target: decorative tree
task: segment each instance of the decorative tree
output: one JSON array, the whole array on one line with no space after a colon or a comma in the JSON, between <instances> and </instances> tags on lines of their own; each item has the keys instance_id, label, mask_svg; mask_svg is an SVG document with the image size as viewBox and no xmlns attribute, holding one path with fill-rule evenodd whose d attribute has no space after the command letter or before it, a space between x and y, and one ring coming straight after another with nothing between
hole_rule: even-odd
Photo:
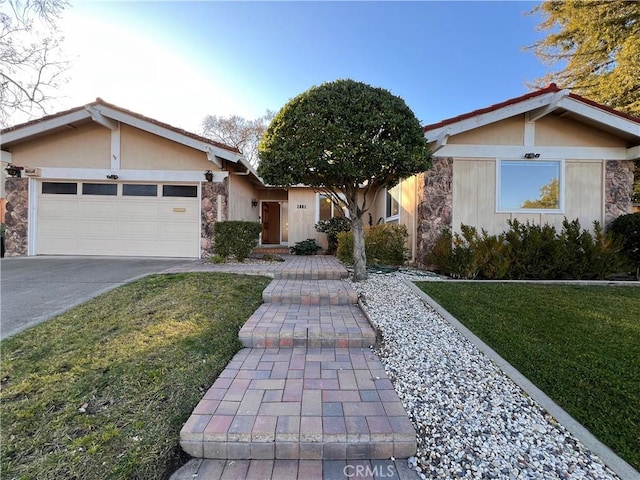
<instances>
[{"instance_id":1,"label":"decorative tree","mask_svg":"<svg viewBox=\"0 0 640 480\"><path fill-rule=\"evenodd\" d=\"M252 120L236 115L232 115L228 117L223 117L212 115L206 116L202 123L202 131L203 135L216 141L238 148L243 154L246 160L256 169L258 162L258 145L262 136L264 133L268 124L274 118L274 112L267 110L263 116Z\"/></svg>"},{"instance_id":2,"label":"decorative tree","mask_svg":"<svg viewBox=\"0 0 640 480\"><path fill-rule=\"evenodd\" d=\"M546 37L536 42L531 48L544 63L561 67L534 81L534 86L545 86L552 82L588 98L630 114L640 115L640 89L637 82L640 77L640 2L634 1L587 0L571 1L544 1L531 12L540 14L543 20L537 29L549 32Z\"/></svg>"},{"instance_id":3,"label":"decorative tree","mask_svg":"<svg viewBox=\"0 0 640 480\"><path fill-rule=\"evenodd\" d=\"M9 0L0 2L0 126L8 126L12 116L18 114L30 116L45 114L51 100L55 97L61 80L60 76L67 67L66 62L61 60L59 51L60 43L62 39L56 28L55 23L69 4L67 0Z\"/></svg>"},{"instance_id":4,"label":"decorative tree","mask_svg":"<svg viewBox=\"0 0 640 480\"><path fill-rule=\"evenodd\" d=\"M312 88L289 101L278 113L267 129L259 147L260 162L257 173L268 183L281 186L305 184L329 195L336 206L348 208L354 239L354 281L367 279L363 224L363 216L372 206L378 193L397 184L400 180L430 168L431 156L419 122L404 100L383 89L347 79L326 83Z\"/></svg>"}]
</instances>

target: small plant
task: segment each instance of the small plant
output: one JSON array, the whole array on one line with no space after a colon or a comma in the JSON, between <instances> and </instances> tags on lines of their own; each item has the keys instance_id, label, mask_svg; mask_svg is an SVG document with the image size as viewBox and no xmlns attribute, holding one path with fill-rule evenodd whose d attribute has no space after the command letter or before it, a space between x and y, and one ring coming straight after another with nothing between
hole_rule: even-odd
<instances>
[{"instance_id":1,"label":"small plant","mask_svg":"<svg viewBox=\"0 0 640 480\"><path fill-rule=\"evenodd\" d=\"M339 216L337 217L333 217L327 220L320 220L315 226L316 231L327 234L328 243L327 254L332 255L336 253L338 246L338 234L342 232L347 232L351 231L351 222L348 218Z\"/></svg>"},{"instance_id":2,"label":"small plant","mask_svg":"<svg viewBox=\"0 0 640 480\"><path fill-rule=\"evenodd\" d=\"M297 242L294 246L290 248L291 253L295 255L315 255L321 248L314 239L307 239L301 242Z\"/></svg>"},{"instance_id":3,"label":"small plant","mask_svg":"<svg viewBox=\"0 0 640 480\"><path fill-rule=\"evenodd\" d=\"M210 256L208 260L210 262L216 264L221 264L226 262L226 258L218 254L213 254L215 255Z\"/></svg>"}]
</instances>

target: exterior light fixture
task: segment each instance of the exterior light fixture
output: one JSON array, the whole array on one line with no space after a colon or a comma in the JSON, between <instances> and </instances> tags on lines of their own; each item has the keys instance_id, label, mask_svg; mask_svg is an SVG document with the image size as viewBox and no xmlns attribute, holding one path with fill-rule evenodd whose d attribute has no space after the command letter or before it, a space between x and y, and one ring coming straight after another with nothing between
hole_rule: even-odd
<instances>
[{"instance_id":1,"label":"exterior light fixture","mask_svg":"<svg viewBox=\"0 0 640 480\"><path fill-rule=\"evenodd\" d=\"M119 178L118 175L114 174L108 174L110 175L106 175L106 177L107 179L116 180Z\"/></svg>"},{"instance_id":2,"label":"exterior light fixture","mask_svg":"<svg viewBox=\"0 0 640 480\"><path fill-rule=\"evenodd\" d=\"M257 207L258 203L258 200L256 198L252 198L251 201L251 205L253 208Z\"/></svg>"},{"instance_id":3,"label":"exterior light fixture","mask_svg":"<svg viewBox=\"0 0 640 480\"><path fill-rule=\"evenodd\" d=\"M208 171L204 172L204 176L208 183L213 181L213 172L210 170L206 170Z\"/></svg>"},{"instance_id":4,"label":"exterior light fixture","mask_svg":"<svg viewBox=\"0 0 640 480\"><path fill-rule=\"evenodd\" d=\"M9 176L14 177L20 178L21 176L21 172L24 168L24 167L11 164L9 164L5 169L5 170Z\"/></svg>"},{"instance_id":5,"label":"exterior light fixture","mask_svg":"<svg viewBox=\"0 0 640 480\"><path fill-rule=\"evenodd\" d=\"M536 153L530 152L529 153L525 153L524 156L525 159L531 159L538 158L540 157L540 153Z\"/></svg>"}]
</instances>

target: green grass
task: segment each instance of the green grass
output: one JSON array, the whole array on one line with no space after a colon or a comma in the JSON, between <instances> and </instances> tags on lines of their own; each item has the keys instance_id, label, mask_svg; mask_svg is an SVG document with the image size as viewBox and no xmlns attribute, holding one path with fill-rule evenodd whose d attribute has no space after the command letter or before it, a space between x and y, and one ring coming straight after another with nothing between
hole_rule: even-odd
<instances>
[{"instance_id":1,"label":"green grass","mask_svg":"<svg viewBox=\"0 0 640 480\"><path fill-rule=\"evenodd\" d=\"M166 479L186 459L179 446L179 431L197 403L241 345L237 337L239 329L261 302L261 294L270 278L220 274L191 273L151 276L114 290L45 323L1 342L2 362L0 401L1 441L2 447L0 477L26 479Z\"/></svg>"},{"instance_id":2,"label":"green grass","mask_svg":"<svg viewBox=\"0 0 640 480\"><path fill-rule=\"evenodd\" d=\"M640 287L573 286L486 283L422 282L417 285L502 356L601 440L636 469L640 469Z\"/></svg>"}]
</instances>

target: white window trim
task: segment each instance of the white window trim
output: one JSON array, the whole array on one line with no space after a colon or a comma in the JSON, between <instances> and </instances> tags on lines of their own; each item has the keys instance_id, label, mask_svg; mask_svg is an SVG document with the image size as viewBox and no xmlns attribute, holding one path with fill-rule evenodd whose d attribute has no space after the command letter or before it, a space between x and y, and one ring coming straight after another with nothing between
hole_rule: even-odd
<instances>
[{"instance_id":1,"label":"white window trim","mask_svg":"<svg viewBox=\"0 0 640 480\"><path fill-rule=\"evenodd\" d=\"M554 158L533 160L527 159L526 162L559 162L560 187L559 198L560 204L558 209L527 209L523 208L517 209L503 209L501 205L501 166L503 161L507 161L511 162L518 161L526 161L520 158L501 158L496 160L496 174L495 197L496 213L515 213L538 214L565 214L565 198L566 194L565 183L565 160Z\"/></svg>"},{"instance_id":2,"label":"white window trim","mask_svg":"<svg viewBox=\"0 0 640 480\"><path fill-rule=\"evenodd\" d=\"M321 192L316 192L315 219L316 224L320 221L320 199L321 195L324 196L329 196L329 194ZM332 219L335 215L335 209L338 208L333 202L331 202L332 214ZM346 200L345 194L339 194L341 199ZM349 217L349 212L345 211L344 213L347 218Z\"/></svg>"},{"instance_id":3,"label":"white window trim","mask_svg":"<svg viewBox=\"0 0 640 480\"><path fill-rule=\"evenodd\" d=\"M401 181L395 186L399 188L398 189L399 194L397 199L398 205L398 214L389 216L387 216L387 198L390 189L386 188L385 187L384 203L385 223L399 223L400 219L400 215L402 202L402 194Z\"/></svg>"}]
</instances>

